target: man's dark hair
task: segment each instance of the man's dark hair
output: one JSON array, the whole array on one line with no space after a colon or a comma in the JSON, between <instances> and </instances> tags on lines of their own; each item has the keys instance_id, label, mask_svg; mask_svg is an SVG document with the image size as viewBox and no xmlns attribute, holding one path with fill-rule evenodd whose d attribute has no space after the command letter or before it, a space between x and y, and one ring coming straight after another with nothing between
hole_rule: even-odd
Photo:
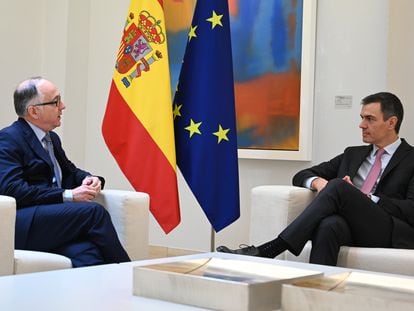
<instances>
[{"instance_id":1,"label":"man's dark hair","mask_svg":"<svg viewBox=\"0 0 414 311\"><path fill-rule=\"evenodd\" d=\"M398 135L403 118L404 113L402 104L399 98L395 95L391 93L387 92L378 92L380 93L373 94L365 97L362 101L362 105L365 105L373 103L380 103L381 109L385 120L386 120L393 116L396 116L398 120L395 127L395 130Z\"/></svg>"}]
</instances>

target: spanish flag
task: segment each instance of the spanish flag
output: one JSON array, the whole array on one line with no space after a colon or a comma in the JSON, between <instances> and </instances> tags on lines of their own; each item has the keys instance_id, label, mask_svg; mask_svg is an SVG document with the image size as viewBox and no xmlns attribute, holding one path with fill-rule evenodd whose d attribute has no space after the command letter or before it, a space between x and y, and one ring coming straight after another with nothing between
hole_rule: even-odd
<instances>
[{"instance_id":1,"label":"spanish flag","mask_svg":"<svg viewBox=\"0 0 414 311\"><path fill-rule=\"evenodd\" d=\"M180 216L177 185L173 120L166 32L162 0L132 0L130 4L115 67L102 128L103 137L109 149L123 172L136 191L140 191L148 193L150 197L150 210L164 232L168 233L180 223Z\"/></svg>"}]
</instances>

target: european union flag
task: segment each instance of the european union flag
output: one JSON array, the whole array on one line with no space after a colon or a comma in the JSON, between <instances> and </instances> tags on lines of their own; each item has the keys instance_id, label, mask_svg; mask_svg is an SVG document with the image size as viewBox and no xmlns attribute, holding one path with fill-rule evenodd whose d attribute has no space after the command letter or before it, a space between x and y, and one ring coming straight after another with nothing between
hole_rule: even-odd
<instances>
[{"instance_id":1,"label":"european union flag","mask_svg":"<svg viewBox=\"0 0 414 311\"><path fill-rule=\"evenodd\" d=\"M228 3L222 0L197 1L191 28L188 35L188 40L183 63L173 105L177 163L185 179L214 229L216 233L240 217L238 165L233 75Z\"/></svg>"}]
</instances>

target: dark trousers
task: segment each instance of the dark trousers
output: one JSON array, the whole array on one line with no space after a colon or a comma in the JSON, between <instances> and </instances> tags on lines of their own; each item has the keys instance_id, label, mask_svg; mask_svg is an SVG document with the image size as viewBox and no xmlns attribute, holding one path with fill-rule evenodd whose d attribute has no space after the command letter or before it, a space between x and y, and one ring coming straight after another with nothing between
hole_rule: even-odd
<instances>
[{"instance_id":1,"label":"dark trousers","mask_svg":"<svg viewBox=\"0 0 414 311\"><path fill-rule=\"evenodd\" d=\"M102 206L97 203L92 202L78 203L71 202L69 203L42 205L27 208L35 208L35 212L29 229L26 241L24 246L15 245L18 248L56 253L66 256L71 259L73 266L77 267L108 263L116 263L130 261L129 257L120 242L109 215L107 211ZM19 228L16 226L16 235L19 235Z\"/></svg>"},{"instance_id":2,"label":"dark trousers","mask_svg":"<svg viewBox=\"0 0 414 311\"><path fill-rule=\"evenodd\" d=\"M279 236L290 246L289 250L295 255L299 255L308 240L312 240L312 248L310 258L311 263L330 265L336 265L340 246L345 245L367 247L390 247L393 224L391 216L355 187L340 179L335 179L328 182L326 186L309 205Z\"/></svg>"}]
</instances>

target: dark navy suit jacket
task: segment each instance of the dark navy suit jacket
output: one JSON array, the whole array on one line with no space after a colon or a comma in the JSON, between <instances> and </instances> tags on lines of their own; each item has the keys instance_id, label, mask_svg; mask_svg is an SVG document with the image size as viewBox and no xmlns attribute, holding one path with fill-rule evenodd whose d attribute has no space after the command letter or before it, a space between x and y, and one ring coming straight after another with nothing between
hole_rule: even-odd
<instances>
[{"instance_id":1,"label":"dark navy suit jacket","mask_svg":"<svg viewBox=\"0 0 414 311\"><path fill-rule=\"evenodd\" d=\"M65 189L71 189L80 185L83 179L91 174L76 167L66 156L62 148L60 139L57 134L52 131L50 133L56 158L62 170L62 188L57 188L52 186L53 172L53 165L47 152L44 148L27 122L20 117L16 122L5 128L0 131L0 194L15 197L17 206L16 229L19 233L16 237L16 248L22 248L24 246L33 216L36 212L36 206L46 204L64 203L62 194Z\"/></svg>"},{"instance_id":2,"label":"dark navy suit jacket","mask_svg":"<svg viewBox=\"0 0 414 311\"><path fill-rule=\"evenodd\" d=\"M392 216L394 226L392 234L392 246L400 248L414 248L414 148L403 139L402 142L390 160L378 183L374 194L380 198L378 202L379 208L383 208L388 213ZM344 153L328 161L299 172L293 177L293 184L297 186L302 186L307 178L315 176L319 176L324 178L328 181L335 178L342 178L347 175L352 179L356 175L359 168L372 149L372 145L349 147L345 149ZM373 219L366 219L367 222L374 221Z\"/></svg>"}]
</instances>

